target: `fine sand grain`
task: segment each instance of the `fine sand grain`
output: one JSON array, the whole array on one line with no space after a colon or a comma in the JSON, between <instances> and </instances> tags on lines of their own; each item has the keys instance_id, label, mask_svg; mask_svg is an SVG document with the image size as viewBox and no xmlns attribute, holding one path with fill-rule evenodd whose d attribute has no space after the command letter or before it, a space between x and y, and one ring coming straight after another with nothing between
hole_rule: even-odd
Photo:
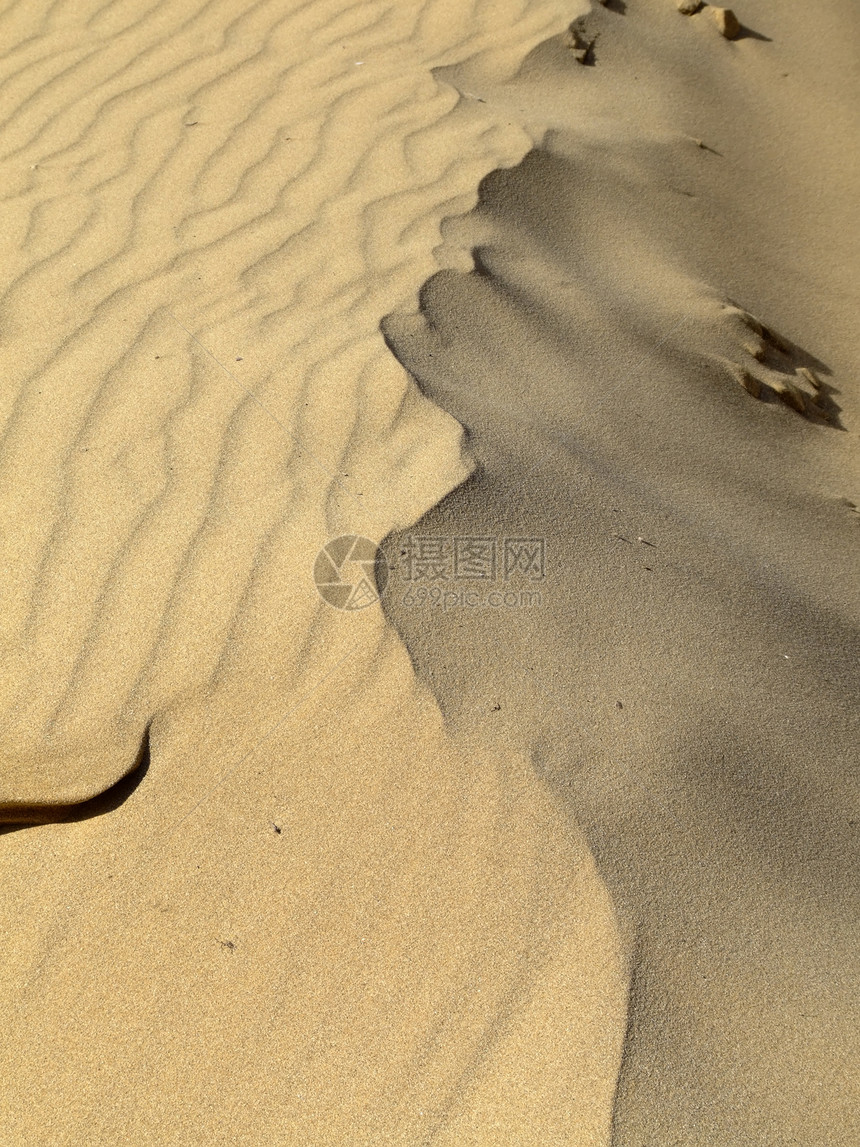
<instances>
[{"instance_id":1,"label":"fine sand grain","mask_svg":"<svg viewBox=\"0 0 860 1147\"><path fill-rule=\"evenodd\" d=\"M472 255L470 273L446 269L424 285L420 316L385 320L387 340L427 393L465 425L478 471L414 528L391 540L391 555L460 538L530 538L544 543L545 576L529 583L511 572L504 604L388 594L385 605L454 728L490 732L531 753L550 785L582 825L617 907L631 962L630 1018L614 1117L614 1140L622 1145L849 1144L856 1141L857 833L860 407L856 11L850 4L738 4L746 33L732 44L720 38L707 12L683 18L670 3L631 3L597 9L577 24L576 41L594 43L592 66L571 60L571 37L559 36L534 51L511 86L477 89L493 105L546 111L549 134L516 168L487 177L476 212L445 224L446 240Z\"/></svg>"},{"instance_id":2,"label":"fine sand grain","mask_svg":"<svg viewBox=\"0 0 860 1147\"><path fill-rule=\"evenodd\" d=\"M3 1021L0 1025L0 1140L5 1144L588 1145L718 1147L855 1143L856 819L860 370L857 208L858 19L851 0L737 0L736 25L708 4L686 16L669 0L430 0L13 0L0 7L0 194L3 198L0 435L0 821ZM345 534L383 543L384 608L334 609L316 591L320 549ZM457 544L473 565L448 567Z\"/></svg>"},{"instance_id":3,"label":"fine sand grain","mask_svg":"<svg viewBox=\"0 0 860 1147\"><path fill-rule=\"evenodd\" d=\"M4 229L2 506L4 659L0 783L4 820L31 825L2 835L4 961L0 1133L3 1143L477 1143L605 1141L623 1034L625 980L609 900L584 843L522 753L453 743L380 608L340 612L321 601L311 576L320 546L346 532L377 539L412 522L470 473L457 422L420 394L379 333L383 314L414 309L445 215L467 211L486 172L518 161L535 142L524 123L462 94L432 72L470 59L476 78L497 83L566 22L560 3L399 2L103 3L11 4L4 8L3 162Z\"/></svg>"}]
</instances>

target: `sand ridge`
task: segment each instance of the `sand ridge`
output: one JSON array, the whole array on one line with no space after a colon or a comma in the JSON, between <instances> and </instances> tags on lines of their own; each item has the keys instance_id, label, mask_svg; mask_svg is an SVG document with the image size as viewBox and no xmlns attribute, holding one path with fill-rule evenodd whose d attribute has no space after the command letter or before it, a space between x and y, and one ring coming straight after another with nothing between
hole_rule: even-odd
<instances>
[{"instance_id":1,"label":"sand ridge","mask_svg":"<svg viewBox=\"0 0 860 1147\"><path fill-rule=\"evenodd\" d=\"M534 141L528 121L495 112L444 78L466 59L473 82L497 81L571 18L564 3L343 3L172 3L10 4L1 17L5 42L4 209L2 478L4 674L0 736L0 800L5 820L48 822L4 829L2 1137L10 1142L419 1143L606 1142L621 1048L626 978L610 902L581 836L523 756L506 745L456 745L380 610L338 611L321 602L311 576L319 547L344 532L376 539L413 521L470 473L459 424L426 399L384 345L381 315L415 306L417 287L435 269L441 217L469 209L485 172L518 161Z\"/></svg>"},{"instance_id":2,"label":"sand ridge","mask_svg":"<svg viewBox=\"0 0 860 1147\"><path fill-rule=\"evenodd\" d=\"M741 35L721 37L710 6L685 17L671 0L616 0L596 8L537 0L94 2L10 3L0 17L5 43L3 378L2 505L4 666L0 735L3 817L49 822L2 828L2 1139L15 1143L696 1144L851 1143L851 1011L856 709L857 374L851 248L852 4L833 0L810 22L807 4L737 4ZM498 534L547 542L547 579L541 609L428 612L399 606L401 551L414 531L433 539ZM339 534L390 532L387 613L324 606L311 577L319 547Z\"/></svg>"},{"instance_id":3,"label":"sand ridge","mask_svg":"<svg viewBox=\"0 0 860 1147\"><path fill-rule=\"evenodd\" d=\"M851 1143L856 1137L856 957L858 672L857 522L858 438L856 135L857 67L843 46L856 32L856 7L836 2L811 37L806 4L736 6L749 35L726 41L707 15L684 17L670 4L643 1L595 8L579 25L579 38L594 42L592 62L579 62L566 35L538 47L506 90L479 89L481 96L524 109L551 108L549 136L516 167L487 176L476 211L445 224L446 239L473 252L473 266L441 271L422 288L420 313L385 320L388 343L430 396L466 426L477 472L417 524L387 543L393 555L418 534L437 546L471 534L543 539L547 558L540 602L509 608L416 608L402 597L388 596L385 606L452 727L502 736L533 754L542 775L582 826L617 907L632 970L628 1028L612 1124L617 1144ZM804 404L817 391L829 402L820 413Z\"/></svg>"},{"instance_id":4,"label":"sand ridge","mask_svg":"<svg viewBox=\"0 0 860 1147\"><path fill-rule=\"evenodd\" d=\"M521 126L499 120L430 73L471 56L478 72L508 68L561 22L560 5L353 4L204 4L11 6L4 14L7 43L3 174L8 221L3 304L4 405L3 472L5 682L1 802L79 800L130 768L148 719L179 695L214 679L241 623L243 602L270 564L287 563L295 587L323 542L350 529L376 539L417 516L467 474L455 424L421 398L378 337L379 316L408 302L431 269L441 215L469 206L481 175L520 156L530 143ZM267 606L285 620L284 642L308 630L317 602L310 588L293 627L296 602Z\"/></svg>"}]
</instances>

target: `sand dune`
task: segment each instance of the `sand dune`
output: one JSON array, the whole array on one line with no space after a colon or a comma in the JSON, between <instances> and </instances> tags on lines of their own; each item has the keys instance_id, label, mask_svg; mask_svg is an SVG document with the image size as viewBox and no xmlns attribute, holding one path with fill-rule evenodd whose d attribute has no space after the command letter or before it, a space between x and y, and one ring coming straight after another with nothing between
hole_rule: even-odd
<instances>
[{"instance_id":1,"label":"sand dune","mask_svg":"<svg viewBox=\"0 0 860 1147\"><path fill-rule=\"evenodd\" d=\"M379 316L408 302L431 269L441 216L473 203L477 182L489 169L518 159L530 144L526 133L434 79L430 69L473 56L478 70L502 69L563 23L557 3L466 7L335 3L102 5L12 6L6 13L5 229L3 515L6 544L3 619L8 671L3 702L3 802L69 801L97 792L129 768L151 715L242 659L244 600L269 576L281 582L285 596L254 605L284 642L299 643L321 605L303 572L326 539L351 530L377 539L420 514L466 474L455 424L418 395L379 337Z\"/></svg>"},{"instance_id":2,"label":"sand dune","mask_svg":"<svg viewBox=\"0 0 860 1147\"><path fill-rule=\"evenodd\" d=\"M468 59L473 77L500 79L567 19L560 3L277 3L9 5L5 11L3 185L5 210L2 451L4 672L0 788L5 821L57 821L4 833L4 987L2 1136L5 1142L508 1143L512 1133L545 1143L605 1141L620 1053L626 986L611 907L584 843L521 753L454 745L380 610L338 611L323 602L313 582L314 556L344 532L376 539L413 521L469 473L459 424L422 396L383 343L381 315L416 306L418 286L434 269L441 217L470 208L483 174L519 160L534 141L526 129L432 74Z\"/></svg>"},{"instance_id":3,"label":"sand dune","mask_svg":"<svg viewBox=\"0 0 860 1147\"><path fill-rule=\"evenodd\" d=\"M850 1006L857 639L857 412L854 10L846 0L808 7L738 1L739 35L725 38L711 6L683 16L672 0L574 0L207 0L14 0L3 8L0 158L4 214L2 310L0 818L4 940L0 1136L7 1143L704 1144L851 1143ZM453 538L505 544L494 586L517 589L516 608L439 607L406 578L414 537L453 548ZM313 584L321 548L342 535L388 540L385 608L332 609Z\"/></svg>"},{"instance_id":4,"label":"sand dune","mask_svg":"<svg viewBox=\"0 0 860 1147\"><path fill-rule=\"evenodd\" d=\"M594 41L593 67L570 64L571 39L560 36L533 52L513 85L481 94L512 106L552 109L551 133L517 168L487 177L476 212L445 224L447 238L475 251L472 273L443 271L424 285L420 315L385 321L388 342L430 395L465 424L479 470L417 525L391 541L393 555L415 535L452 547L456 536L543 538L546 564L539 603L511 598L510 608L416 605L402 595L387 595L386 607L454 728L495 730L534 754L547 780L581 822L620 915L633 969L629 1026L612 1130L617 1144L846 1143L856 1139L855 992L858 631L857 559L858 411L856 208L856 63L843 53L856 15L845 5L830 5L812 43L804 4L737 6L756 34L724 43L707 14L682 18L671 5L630 3L592 12L580 25L579 40Z\"/></svg>"}]
</instances>

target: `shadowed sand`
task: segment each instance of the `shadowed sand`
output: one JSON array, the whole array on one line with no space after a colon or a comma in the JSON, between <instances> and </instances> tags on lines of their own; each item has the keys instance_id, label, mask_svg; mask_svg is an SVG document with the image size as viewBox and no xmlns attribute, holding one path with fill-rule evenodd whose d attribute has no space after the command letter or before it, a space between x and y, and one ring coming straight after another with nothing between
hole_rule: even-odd
<instances>
[{"instance_id":1,"label":"shadowed sand","mask_svg":"<svg viewBox=\"0 0 860 1147\"><path fill-rule=\"evenodd\" d=\"M339 611L323 603L313 583L314 558L323 544L345 532L377 539L414 521L470 473L458 424L421 394L387 349L378 326L384 313L415 308L419 284L433 272L442 216L467 211L486 172L518 161L535 140L526 120L494 112L432 73L468 59L475 79L501 79L570 18L563 3L314 2L100 3L10 3L2 12L4 279L0 324L4 381L0 457L4 670L0 714L0 804L9 826L1 837L4 942L0 1136L5 1143L414 1143L605 1142L621 1048L626 984L612 911L585 844L526 757L505 746L455 745L381 610Z\"/></svg>"},{"instance_id":2,"label":"shadowed sand","mask_svg":"<svg viewBox=\"0 0 860 1147\"><path fill-rule=\"evenodd\" d=\"M472 608L452 596L434 603L398 586L385 605L453 728L489 733L532 754L550 785L582 825L618 910L632 965L630 1017L614 1118L614 1141L621 1145L848 1144L856 1140L856 1006L858 658L858 451L856 59L843 46L856 38L856 13L848 4L829 4L811 44L805 4L737 7L767 38L723 43L704 13L690 20L657 0L589 14L579 36L595 43L593 68L570 63L570 41L561 36L534 51L512 86L477 89L492 104L552 110L549 135L518 167L486 177L476 212L445 224L446 241L464 257L424 285L420 315L385 320L388 342L428 395L464 423L478 467L473 478L387 547L394 563L421 538L453 548L457 537L544 539L545 577L496 581L513 594L500 608L472 581Z\"/></svg>"},{"instance_id":3,"label":"shadowed sand","mask_svg":"<svg viewBox=\"0 0 860 1147\"><path fill-rule=\"evenodd\" d=\"M18 2L3 9L2 191L5 219L2 305L0 809L4 947L0 1138L11 1143L622 1144L851 1143L851 874L855 872L857 432L856 265L852 210L856 18L846 0L823 5L810 39L805 5L738 5L742 36L724 40L709 9L682 17L671 0L586 5L555 0L334 0ZM410 534L545 538L548 556L539 609L424 612L403 606L401 556ZM381 609L332 610L312 583L319 548L343 533L382 540L392 573Z\"/></svg>"}]
</instances>

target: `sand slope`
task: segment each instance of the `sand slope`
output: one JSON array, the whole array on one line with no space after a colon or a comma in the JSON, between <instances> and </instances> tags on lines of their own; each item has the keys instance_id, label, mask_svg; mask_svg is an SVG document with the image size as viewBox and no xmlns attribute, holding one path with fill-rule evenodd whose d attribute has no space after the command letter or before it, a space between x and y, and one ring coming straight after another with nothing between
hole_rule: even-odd
<instances>
[{"instance_id":1,"label":"sand slope","mask_svg":"<svg viewBox=\"0 0 860 1147\"><path fill-rule=\"evenodd\" d=\"M2 393L3 684L0 699L0 798L4 827L0 1138L11 1143L582 1144L851 1144L856 849L858 424L855 7L737 1L743 35L725 41L709 8L685 18L671 0L613 0L589 13L560 1L20 3L4 7ZM413 535L542 538L548 550L540 607L515 611L405 606L401 557ZM386 610L339 611L322 604L311 579L316 552L339 533L389 534Z\"/></svg>"},{"instance_id":2,"label":"sand slope","mask_svg":"<svg viewBox=\"0 0 860 1147\"><path fill-rule=\"evenodd\" d=\"M468 474L459 424L423 397L386 348L378 326L383 313L415 307L419 284L432 272L441 216L469 209L485 172L518 161L532 143L527 129L431 74L469 58L474 76L500 79L570 17L559 3L228 2L15 4L5 6L2 162L4 206L2 513L4 668L0 731L0 800L5 820L60 822L6 829L1 838L4 948L0 1136L7 1143L478 1143L606 1141L623 1029L625 982L609 900L582 840L521 753L455 745L379 609L342 613L322 603L311 578L316 551L344 531L378 539L415 519ZM75 811L62 807L103 792L137 764L136 775Z\"/></svg>"},{"instance_id":3,"label":"sand slope","mask_svg":"<svg viewBox=\"0 0 860 1147\"><path fill-rule=\"evenodd\" d=\"M581 823L622 918L633 966L630 1023L614 1121L617 1144L850 1144L856 1139L856 996L858 663L858 446L857 113L856 7L848 4L736 4L748 34L732 44L720 37L709 11L683 18L670 2L631 2L594 9L578 36L595 44L593 66L578 64L564 35L534 50L513 86L476 89L488 102L547 117L548 137L518 167L486 178L476 212L445 224L446 241L473 255L469 273L443 271L425 284L420 315L387 319L385 336L428 394L464 423L479 467L474 477L390 545L394 555L414 533L439 541L467 535L545 538L546 570L539 607L419 609L390 594L385 605L452 724L505 736L541 761L544 774ZM794 386L826 400L812 409L790 392Z\"/></svg>"},{"instance_id":4,"label":"sand slope","mask_svg":"<svg viewBox=\"0 0 860 1147\"><path fill-rule=\"evenodd\" d=\"M623 1028L624 984L609 901L585 848L539 788L529 764L501 752L491 760L454 754L429 698L408 686L402 650L390 640L351 661L352 680L336 676L303 711L249 755L244 703L233 712L219 698L206 710L182 710L154 727L150 772L117 810L81 822L16 832L3 838L4 931L3 1135L8 1142L309 1143L605 1143ZM214 774L242 762L210 800Z\"/></svg>"},{"instance_id":5,"label":"sand slope","mask_svg":"<svg viewBox=\"0 0 860 1147\"><path fill-rule=\"evenodd\" d=\"M241 661L243 604L276 566L287 596L256 604L292 643L309 629L313 594L299 607L293 585L325 540L349 529L377 538L421 513L465 475L456 425L419 397L378 336L379 316L407 302L431 269L441 215L471 204L479 177L527 150L528 136L432 78L431 68L475 56L479 68L501 73L562 22L557 3L480 6L307 3L10 6L5 12L4 234L2 479L4 560L3 802L82 800L130 768L151 714L224 671L225 649Z\"/></svg>"}]
</instances>

